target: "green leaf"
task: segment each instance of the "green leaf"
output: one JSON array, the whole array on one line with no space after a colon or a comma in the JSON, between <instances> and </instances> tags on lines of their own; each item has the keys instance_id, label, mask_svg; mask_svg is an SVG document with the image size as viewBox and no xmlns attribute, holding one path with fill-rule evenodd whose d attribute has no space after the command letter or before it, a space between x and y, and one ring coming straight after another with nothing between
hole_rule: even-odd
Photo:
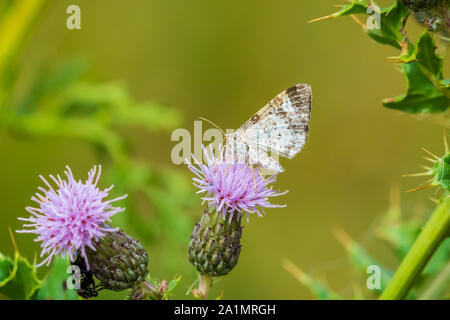
<instances>
[{"instance_id":1,"label":"green leaf","mask_svg":"<svg viewBox=\"0 0 450 320\"><path fill-rule=\"evenodd\" d=\"M37 294L37 299L42 300L78 300L78 296L76 290L71 290L66 288L65 284L70 275L67 270L70 265L69 258L64 258L58 257L53 260L52 266L52 270L48 273L46 277L43 281L43 284L39 290Z\"/></svg>"},{"instance_id":2,"label":"green leaf","mask_svg":"<svg viewBox=\"0 0 450 320\"><path fill-rule=\"evenodd\" d=\"M380 9L380 29L375 29L377 28L367 30L369 36L379 43L390 45L395 47L401 50L402 46L401 44L404 40L405 36L403 33L403 27L409 15L409 9L403 5L399 4L395 1L391 7L385 8Z\"/></svg>"},{"instance_id":3,"label":"green leaf","mask_svg":"<svg viewBox=\"0 0 450 320\"><path fill-rule=\"evenodd\" d=\"M379 28L368 28L364 26L364 29L371 38L380 43L390 45L400 49L402 41L404 41L405 36L402 32L403 27L409 15L409 9L400 3L399 5L396 0L390 7L379 9L380 19ZM362 14L375 17L378 12L371 8L366 1L357 0L353 0L350 4L343 6L341 10L323 18L331 18L351 15ZM320 20L320 18L315 20Z\"/></svg>"},{"instance_id":4,"label":"green leaf","mask_svg":"<svg viewBox=\"0 0 450 320\"><path fill-rule=\"evenodd\" d=\"M410 113L433 113L446 111L450 102L448 96L449 92L449 88L437 88L433 82L426 76L422 70L421 65L417 62L410 62L412 63L403 64L402 67L403 72L406 78L407 86L407 93L399 96L395 98L391 98L383 100L383 105L388 108L399 110Z\"/></svg>"},{"instance_id":5,"label":"green leaf","mask_svg":"<svg viewBox=\"0 0 450 320\"><path fill-rule=\"evenodd\" d=\"M344 5L341 10L330 15L329 17L336 17L345 16L353 14L366 14L367 12L368 5L365 1L359 0L353 0L350 4Z\"/></svg>"},{"instance_id":6,"label":"green leaf","mask_svg":"<svg viewBox=\"0 0 450 320\"><path fill-rule=\"evenodd\" d=\"M8 257L0 253L0 288L4 282L8 279L14 268L14 264L12 260Z\"/></svg>"},{"instance_id":7,"label":"green leaf","mask_svg":"<svg viewBox=\"0 0 450 320\"><path fill-rule=\"evenodd\" d=\"M439 56L436 51L437 47L431 34L425 29L417 41L416 45L414 49L410 54L403 58L405 63L415 61L422 65L429 74L436 80L443 80L443 57Z\"/></svg>"},{"instance_id":8,"label":"green leaf","mask_svg":"<svg viewBox=\"0 0 450 320\"><path fill-rule=\"evenodd\" d=\"M4 255L0 255L0 293L11 299L18 300L23 300L34 299L36 292L41 285L41 281L38 279L35 266L30 264L27 259L21 256L18 251L16 251L14 261Z\"/></svg>"},{"instance_id":9,"label":"green leaf","mask_svg":"<svg viewBox=\"0 0 450 320\"><path fill-rule=\"evenodd\" d=\"M172 294L174 290L178 285L180 282L182 278L182 276L178 276L169 282L167 291L164 294L163 300L168 300Z\"/></svg>"},{"instance_id":10,"label":"green leaf","mask_svg":"<svg viewBox=\"0 0 450 320\"><path fill-rule=\"evenodd\" d=\"M407 93L396 98L392 99L386 99L383 103L386 107L413 113L429 113L442 112L448 109L450 102L449 98L450 92L449 81L443 79L443 58L436 53L436 45L430 33L426 29L419 38L413 50L409 50L409 53L405 54L400 58L400 62L404 63L402 67L407 81Z\"/></svg>"}]
</instances>

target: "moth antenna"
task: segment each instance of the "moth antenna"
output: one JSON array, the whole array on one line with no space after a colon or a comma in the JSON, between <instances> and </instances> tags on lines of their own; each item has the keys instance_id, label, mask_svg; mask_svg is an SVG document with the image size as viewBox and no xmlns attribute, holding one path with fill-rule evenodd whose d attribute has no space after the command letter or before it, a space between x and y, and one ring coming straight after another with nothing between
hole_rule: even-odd
<instances>
[{"instance_id":1,"label":"moth antenna","mask_svg":"<svg viewBox=\"0 0 450 320\"><path fill-rule=\"evenodd\" d=\"M203 120L209 123L221 131L225 138L226 134L222 128L221 128L217 125L211 121L205 118L201 117L198 118L202 120Z\"/></svg>"}]
</instances>

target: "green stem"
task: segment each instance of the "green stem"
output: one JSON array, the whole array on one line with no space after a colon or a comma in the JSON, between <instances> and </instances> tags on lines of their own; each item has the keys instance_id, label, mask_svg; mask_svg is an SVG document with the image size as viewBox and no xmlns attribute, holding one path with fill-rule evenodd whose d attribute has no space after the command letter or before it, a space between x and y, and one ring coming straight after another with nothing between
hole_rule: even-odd
<instances>
[{"instance_id":1,"label":"green stem","mask_svg":"<svg viewBox=\"0 0 450 320\"><path fill-rule=\"evenodd\" d=\"M165 280L157 285L152 284L150 281L146 280L133 288L130 294L129 300L163 300L165 296L167 289L167 283Z\"/></svg>"},{"instance_id":2,"label":"green stem","mask_svg":"<svg viewBox=\"0 0 450 320\"><path fill-rule=\"evenodd\" d=\"M450 228L450 197L447 197L445 200L441 201L437 207L421 232L408 253L397 270L393 278L389 283L386 289L379 299L388 300L395 300L404 299L408 293L416 279L420 274L436 250L442 242L448 235Z\"/></svg>"},{"instance_id":3,"label":"green stem","mask_svg":"<svg viewBox=\"0 0 450 320\"><path fill-rule=\"evenodd\" d=\"M194 290L193 293L195 297L203 300L207 300L210 288L211 287L213 278L209 276L201 274L199 276L199 285L198 289Z\"/></svg>"}]
</instances>

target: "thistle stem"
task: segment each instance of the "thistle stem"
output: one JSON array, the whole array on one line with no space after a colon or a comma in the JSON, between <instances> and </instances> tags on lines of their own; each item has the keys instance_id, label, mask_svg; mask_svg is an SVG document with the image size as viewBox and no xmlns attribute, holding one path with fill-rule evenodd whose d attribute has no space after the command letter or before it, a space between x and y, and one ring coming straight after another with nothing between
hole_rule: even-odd
<instances>
[{"instance_id":1,"label":"thistle stem","mask_svg":"<svg viewBox=\"0 0 450 320\"><path fill-rule=\"evenodd\" d=\"M211 287L213 278L209 276L201 274L199 276L199 285L198 289L194 290L193 293L195 297L203 300L207 300L210 288Z\"/></svg>"},{"instance_id":2,"label":"thistle stem","mask_svg":"<svg viewBox=\"0 0 450 320\"><path fill-rule=\"evenodd\" d=\"M130 300L161 300L164 298L164 294L167 288L167 283L164 279L159 285L153 285L150 281L146 280L139 285L134 287L130 295Z\"/></svg>"},{"instance_id":3,"label":"thistle stem","mask_svg":"<svg viewBox=\"0 0 450 320\"><path fill-rule=\"evenodd\" d=\"M45 0L16 0L3 19L0 23L0 75L4 76L6 67L13 55L17 50L22 42L23 39L31 24L44 4ZM6 93L0 92L0 99Z\"/></svg>"},{"instance_id":4,"label":"thistle stem","mask_svg":"<svg viewBox=\"0 0 450 320\"><path fill-rule=\"evenodd\" d=\"M393 278L389 283L386 289L379 299L386 300L397 300L404 299L413 285L414 282L420 274L436 250L449 234L450 228L450 197L448 197L440 202L433 213L404 259L397 270Z\"/></svg>"}]
</instances>

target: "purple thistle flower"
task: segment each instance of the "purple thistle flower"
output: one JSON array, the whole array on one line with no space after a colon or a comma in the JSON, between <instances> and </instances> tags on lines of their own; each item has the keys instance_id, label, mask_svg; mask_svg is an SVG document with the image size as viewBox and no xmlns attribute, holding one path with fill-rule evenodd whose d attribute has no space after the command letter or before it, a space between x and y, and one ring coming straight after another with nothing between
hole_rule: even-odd
<instances>
[{"instance_id":1,"label":"purple thistle flower","mask_svg":"<svg viewBox=\"0 0 450 320\"><path fill-rule=\"evenodd\" d=\"M277 205L269 203L269 198L285 194L289 191L279 193L273 190L270 184L274 183L276 179L276 174L266 178L259 172L259 168L255 168L249 164L236 161L236 158L224 152L223 148L220 148L218 157L215 157L212 148L209 152L203 147L205 162L204 165L194 158L195 165L191 164L188 165L189 169L197 176L193 178L194 185L200 189L197 193L207 193L202 199L207 202L211 206L216 206L218 212L222 212L224 219L229 214L231 219L236 212L239 216L243 212L247 212L247 222L250 213L255 213L261 218L265 213L263 208L278 207L285 207L285 205Z\"/></svg>"},{"instance_id":2,"label":"purple thistle flower","mask_svg":"<svg viewBox=\"0 0 450 320\"><path fill-rule=\"evenodd\" d=\"M103 190L99 189L97 185L101 172L101 166L89 170L88 177L84 184L81 180L76 181L68 165L65 172L67 180L63 180L59 175L50 177L58 187L56 191L43 176L39 176L48 188L38 187L42 194L37 192L31 199L37 203L40 207L25 207L32 215L28 218L19 218L19 220L29 222L23 226L31 229L18 230L17 233L33 233L37 235L35 241L42 242L41 257L48 255L37 267L50 264L54 256L58 254L64 257L68 253L73 263L78 251L84 259L89 270L89 265L85 250L86 246L94 250L93 242L101 238L108 232L118 230L107 225L111 220L111 216L123 211L125 208L113 207L111 203L125 198L127 195L110 200L105 200L113 186Z\"/></svg>"}]
</instances>

